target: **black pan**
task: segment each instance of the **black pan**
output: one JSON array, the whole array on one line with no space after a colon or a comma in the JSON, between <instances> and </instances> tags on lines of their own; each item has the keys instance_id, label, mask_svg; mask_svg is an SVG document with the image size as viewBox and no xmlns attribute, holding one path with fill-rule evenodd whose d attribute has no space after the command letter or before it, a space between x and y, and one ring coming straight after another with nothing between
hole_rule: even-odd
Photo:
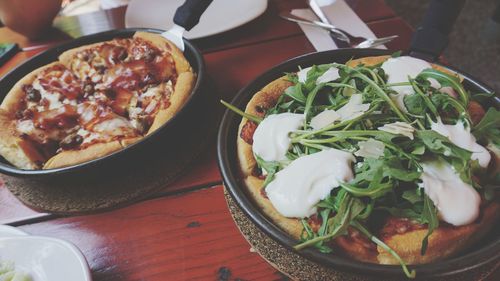
<instances>
[{"instance_id":1,"label":"black pan","mask_svg":"<svg viewBox=\"0 0 500 281\"><path fill-rule=\"evenodd\" d=\"M203 114L207 107L209 93L206 93L208 87L205 71L205 66L202 54L189 40L184 39L184 55L196 74L196 80L190 96L178 113L156 131L137 142L125 148L105 156L83 163L66 167L44 170L24 170L15 167L0 156L0 173L18 177L48 180L64 180L77 181L90 178L109 177L115 177L127 172L137 172L136 168L144 168L145 164L153 162L160 157L167 157L172 150L188 149L183 147L183 139L189 137L189 133L202 126L197 118ZM114 30L85 36L60 45L50 49L30 59L11 71L0 80L0 101L3 100L14 84L27 74L37 68L57 60L59 55L67 50L89 44L106 41L116 38L131 38L137 30L161 34L164 30L141 28L130 28L128 29ZM174 17L174 22L188 30L195 26L203 13L213 0L187 0L177 10Z\"/></svg>"},{"instance_id":2,"label":"black pan","mask_svg":"<svg viewBox=\"0 0 500 281\"><path fill-rule=\"evenodd\" d=\"M218 162L225 186L236 203L247 216L266 234L290 250L295 251L293 247L297 242L267 218L258 206L249 197L242 182L236 150L236 144L238 127L241 117L231 111L227 110L219 127L218 140ZM350 59L371 56L387 55L393 53L389 51L376 49L341 49L304 55L287 61L271 69L258 77L239 92L231 102L235 106L243 110L253 95L270 82L282 76L287 72L296 72L299 66L304 68L316 64L321 64L334 62L345 63ZM410 266L417 271L417 277L425 280L432 277L437 278L459 274L479 267L500 258L500 231L497 227L487 239L483 239L481 243L460 256L429 264ZM382 265L362 262L338 255L332 254L324 254L313 248L309 248L297 252L305 258L334 269L374 277L379 277L383 279L405 277L400 266ZM435 29L430 32L420 29L414 38L409 54L432 61L436 59L444 48L447 39ZM456 69L445 67L464 76L464 87L474 93L491 92L490 88L463 72ZM494 104L483 105L487 107L493 106L500 107L500 100L497 96ZM429 37L440 37L430 42L441 42L430 46L424 42L429 42ZM449 30L442 33L447 34Z\"/></svg>"},{"instance_id":3,"label":"black pan","mask_svg":"<svg viewBox=\"0 0 500 281\"><path fill-rule=\"evenodd\" d=\"M44 178L89 176L91 174L107 174L122 171L125 166L129 167L147 160L162 151L168 153L165 148L174 146L184 135L181 128L194 126L196 122L195 115L200 111L208 95L204 92L206 84L205 64L200 51L188 40L184 40L185 46L184 54L197 76L191 95L184 105L174 117L153 133L140 141L126 148L100 158L72 166L54 169L42 170L24 170L15 167L0 156L0 173L21 177ZM115 38L128 38L133 36L136 31L146 31L160 34L162 30L133 28L117 30L94 34L76 39L45 51L25 62L4 76L0 81L0 101L4 98L16 82L33 70L37 68L57 60L58 56L66 50L93 43L105 41Z\"/></svg>"},{"instance_id":4,"label":"black pan","mask_svg":"<svg viewBox=\"0 0 500 281\"><path fill-rule=\"evenodd\" d=\"M297 242L268 219L249 197L246 192L240 176L239 164L236 151L236 142L239 122L241 118L227 109L220 126L217 141L217 156L225 186L236 203L242 210L262 231L287 248L293 251L293 247ZM421 27L414 34L409 55L433 62L437 59L446 46L449 33L464 1L459 1L461 5L448 5L443 1L433 1ZM316 64L321 64L334 62L345 63L350 59L371 56L387 55L393 53L385 50L371 49L340 49L331 51L310 54L291 59L275 67L258 77L239 92L231 103L235 106L243 110L253 95L270 82L282 76L286 72L297 72L297 66L306 67ZM424 280L455 275L477 268L500 258L500 227L495 226L493 232L478 245L456 257L428 264L410 266L417 271L417 278ZM400 266L374 264L361 262L335 254L324 254L315 249L309 248L297 252L305 258L334 269L383 279L394 278L403 278L404 274ZM469 75L456 69L445 67L464 76L464 87L474 93L492 92L492 90ZM492 103L484 106L500 108L500 99L497 95Z\"/></svg>"}]
</instances>

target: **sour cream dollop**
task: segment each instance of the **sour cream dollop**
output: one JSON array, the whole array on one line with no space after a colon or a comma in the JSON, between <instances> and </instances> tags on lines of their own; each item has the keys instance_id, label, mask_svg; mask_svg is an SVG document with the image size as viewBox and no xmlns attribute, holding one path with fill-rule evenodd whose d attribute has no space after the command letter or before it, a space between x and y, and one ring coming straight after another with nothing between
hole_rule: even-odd
<instances>
[{"instance_id":1,"label":"sour cream dollop","mask_svg":"<svg viewBox=\"0 0 500 281\"><path fill-rule=\"evenodd\" d=\"M408 77L414 78L424 70L433 67L427 62L420 59L407 56L403 56L395 58L390 58L383 63L381 67L387 76L387 83L389 84L405 82L409 82ZM414 93L413 87L409 85L407 86L391 86L390 88L398 94L390 96L400 110L407 111L404 101L404 97ZM432 87L439 89L440 85L435 79L430 80Z\"/></svg>"},{"instance_id":2,"label":"sour cream dollop","mask_svg":"<svg viewBox=\"0 0 500 281\"><path fill-rule=\"evenodd\" d=\"M486 168L491 160L491 156L488 150L484 147L477 143L475 137L471 133L469 127L465 128L463 122L459 121L454 125L449 125L443 124L441 120L439 120L435 123L431 123L431 129L442 135L446 137L454 144L461 148L471 151L472 153L471 160L478 160L480 166Z\"/></svg>"},{"instance_id":3,"label":"sour cream dollop","mask_svg":"<svg viewBox=\"0 0 500 281\"><path fill-rule=\"evenodd\" d=\"M253 144L252 149L254 153L266 161L279 161L286 160L286 153L290 147L291 141L289 134L303 126L304 122L304 114L286 113L282 113L280 114L274 114L267 117L259 124L253 135Z\"/></svg>"},{"instance_id":4,"label":"sour cream dollop","mask_svg":"<svg viewBox=\"0 0 500 281\"><path fill-rule=\"evenodd\" d=\"M421 178L423 182L422 186L425 192L437 207L440 217L446 222L456 226L464 225L472 223L479 216L481 199L478 193L471 185L464 183L450 165L444 161L433 161L422 163L423 171Z\"/></svg>"},{"instance_id":5,"label":"sour cream dollop","mask_svg":"<svg viewBox=\"0 0 500 281\"><path fill-rule=\"evenodd\" d=\"M354 156L350 153L334 149L329 149L301 157L293 161L286 167L282 170L276 173L274 180L269 183L266 188L266 193L272 204L280 214L286 217L293 217L302 218L307 217L316 213L316 205L320 200L325 199L333 188L338 187L340 183L349 181L353 179L353 174L351 165L355 160Z\"/></svg>"}]
</instances>

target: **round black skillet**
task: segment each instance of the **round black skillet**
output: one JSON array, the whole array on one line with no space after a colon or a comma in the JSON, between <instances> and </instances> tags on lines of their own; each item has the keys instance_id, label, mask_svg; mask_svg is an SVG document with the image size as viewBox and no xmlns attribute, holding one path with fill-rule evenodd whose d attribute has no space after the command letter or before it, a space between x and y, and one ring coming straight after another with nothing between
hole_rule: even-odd
<instances>
[{"instance_id":1,"label":"round black skillet","mask_svg":"<svg viewBox=\"0 0 500 281\"><path fill-rule=\"evenodd\" d=\"M241 118L231 111L227 110L220 126L218 136L218 162L226 188L237 204L243 211L262 231L292 251L297 242L268 219L252 201L245 191L240 173L236 150L236 145L238 126ZM334 62L345 63L350 59L371 56L387 55L393 53L385 50L373 49L339 49L325 52L307 54L287 61L271 69L258 77L239 92L231 102L235 106L243 110L253 95L267 84L288 72L296 72L299 66L304 68L316 64L321 64ZM500 258L500 230L497 226L493 232L485 239L473 248L459 256L430 264L412 266L417 272L417 276L425 280L458 274L481 266ZM435 1L432 12L427 15L422 27L418 29L414 37L409 55L433 61L437 58L447 44L447 35L452 27L451 23L458 14L459 7L440 6L439 1ZM297 252L306 258L334 269L373 277L390 278L404 277L401 267L397 266L364 263L334 254L324 254L314 249L310 248ZM473 93L492 92L489 88L463 72L449 68L464 77L463 86ZM500 107L500 100L497 96L494 104L482 105L486 107Z\"/></svg>"},{"instance_id":2,"label":"round black skillet","mask_svg":"<svg viewBox=\"0 0 500 281\"><path fill-rule=\"evenodd\" d=\"M236 145L238 126L241 118L231 111L226 111L219 129L218 138L218 162L226 188L237 204L252 221L264 232L291 250L297 242L268 219L249 197L245 190L240 173L236 149ZM337 50L309 54L289 60L275 67L261 75L240 91L230 103L243 110L253 95L267 84L281 76L285 73L297 71L297 66L306 67L316 64L321 64L333 62L344 63L350 59L371 56L386 55L392 53L385 50L367 49L341 49ZM424 265L413 266L417 271L417 277L438 277L455 274L476 268L493 260L500 258L500 236L493 236L465 254L442 261ZM324 254L312 248L299 251L301 255L327 266L340 270L368 275L400 277L404 276L400 267L359 262L348 258L333 254ZM489 88L462 72L452 69L464 77L464 87L472 92L490 92ZM496 104L500 104L499 99Z\"/></svg>"},{"instance_id":3,"label":"round black skillet","mask_svg":"<svg viewBox=\"0 0 500 281\"><path fill-rule=\"evenodd\" d=\"M76 180L81 177L102 176L115 176L128 169L143 165L150 157L160 157L157 155L168 155L169 150L182 148L182 138L186 136L183 132L185 128L196 128L199 122L196 118L204 108L205 101L208 97L206 90L206 78L204 61L201 52L188 40L184 40L185 48L184 54L197 76L191 95L185 104L174 117L153 133L140 141L126 148L97 159L68 167L44 170L24 170L16 168L0 156L0 173L21 177L54 180L70 178ZM4 76L0 81L0 102L5 97L14 84L27 74L37 68L57 60L58 56L66 50L93 43L105 41L115 38L131 38L136 31L146 31L160 34L162 30L133 28L117 30L94 34L76 39L45 51L25 62Z\"/></svg>"}]
</instances>

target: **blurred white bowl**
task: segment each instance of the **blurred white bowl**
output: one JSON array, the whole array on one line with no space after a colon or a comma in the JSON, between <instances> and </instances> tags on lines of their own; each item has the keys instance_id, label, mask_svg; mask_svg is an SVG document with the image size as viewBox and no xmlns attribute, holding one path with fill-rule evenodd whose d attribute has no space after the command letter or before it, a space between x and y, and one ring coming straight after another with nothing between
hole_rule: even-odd
<instances>
[{"instance_id":1,"label":"blurred white bowl","mask_svg":"<svg viewBox=\"0 0 500 281\"><path fill-rule=\"evenodd\" d=\"M92 281L90 270L84 257L80 251L73 245L68 242L58 239L37 236L21 235L23 236L0 237L0 260L14 262L16 269L21 270L31 275L33 281Z\"/></svg>"},{"instance_id":2,"label":"blurred white bowl","mask_svg":"<svg viewBox=\"0 0 500 281\"><path fill-rule=\"evenodd\" d=\"M0 238L3 237L22 236L28 235L27 233L15 227L10 226L6 225L0 225Z\"/></svg>"}]
</instances>

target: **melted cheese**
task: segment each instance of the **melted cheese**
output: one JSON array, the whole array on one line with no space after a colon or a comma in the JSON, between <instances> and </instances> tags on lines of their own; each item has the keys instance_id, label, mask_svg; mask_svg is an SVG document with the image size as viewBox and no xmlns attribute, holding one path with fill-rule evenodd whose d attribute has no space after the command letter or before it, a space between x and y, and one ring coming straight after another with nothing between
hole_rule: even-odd
<instances>
[{"instance_id":1,"label":"melted cheese","mask_svg":"<svg viewBox=\"0 0 500 281\"><path fill-rule=\"evenodd\" d=\"M423 171L421 177L423 190L429 197L437 208L440 216L444 221L453 225L457 226L469 224L475 221L479 214L481 199L476 190L470 185L463 182L458 175L449 164L443 161L432 161L430 162L422 163Z\"/></svg>"},{"instance_id":2,"label":"melted cheese","mask_svg":"<svg viewBox=\"0 0 500 281\"><path fill-rule=\"evenodd\" d=\"M97 124L92 128L96 132L103 133L114 136L120 136L122 135L133 134L134 129L130 123L125 118L119 117L115 117L117 118L107 119Z\"/></svg>"},{"instance_id":3,"label":"melted cheese","mask_svg":"<svg viewBox=\"0 0 500 281\"><path fill-rule=\"evenodd\" d=\"M423 60L407 56L402 56L397 58L390 58L382 64L381 68L382 68L388 77L386 82L389 84L405 82L408 82L408 77L414 78L424 70L432 67L429 63ZM398 94L390 96L398 107L398 108L402 110L407 111L404 103L404 97L407 95L413 94L414 92L413 88L410 85L406 86L391 86L390 88Z\"/></svg>"},{"instance_id":4,"label":"melted cheese","mask_svg":"<svg viewBox=\"0 0 500 281\"><path fill-rule=\"evenodd\" d=\"M289 137L289 133L302 127L304 120L304 114L284 113L267 116L262 122L261 122L255 131L253 137L253 144L252 148L254 153L266 161L279 161L286 160L286 153L290 147L291 141Z\"/></svg>"},{"instance_id":5,"label":"melted cheese","mask_svg":"<svg viewBox=\"0 0 500 281\"><path fill-rule=\"evenodd\" d=\"M296 217L300 218L307 217L316 213L316 205L320 200L325 199L333 188L338 187L341 182L346 182L353 179L353 175L351 163L355 161L354 156L350 153L334 149L328 149L316 153L301 157L293 161L286 167L277 173L273 181L269 183L266 189L266 193L272 204L280 214L286 217Z\"/></svg>"},{"instance_id":6,"label":"melted cheese","mask_svg":"<svg viewBox=\"0 0 500 281\"><path fill-rule=\"evenodd\" d=\"M446 137L454 144L461 148L471 151L472 153L471 160L478 160L480 166L486 168L491 160L491 156L489 152L486 148L482 146L477 143L475 137L471 133L469 128L465 128L463 122L458 122L454 125L444 125L440 119L435 123L431 123L431 129L442 135Z\"/></svg>"},{"instance_id":7,"label":"melted cheese","mask_svg":"<svg viewBox=\"0 0 500 281\"><path fill-rule=\"evenodd\" d=\"M41 99L45 99L47 100L49 104L48 109L50 110L57 109L63 106L63 104L60 100L62 96L58 93L52 93L45 90L40 84L38 80L36 80L33 84L33 88L39 91L41 96Z\"/></svg>"}]
</instances>

